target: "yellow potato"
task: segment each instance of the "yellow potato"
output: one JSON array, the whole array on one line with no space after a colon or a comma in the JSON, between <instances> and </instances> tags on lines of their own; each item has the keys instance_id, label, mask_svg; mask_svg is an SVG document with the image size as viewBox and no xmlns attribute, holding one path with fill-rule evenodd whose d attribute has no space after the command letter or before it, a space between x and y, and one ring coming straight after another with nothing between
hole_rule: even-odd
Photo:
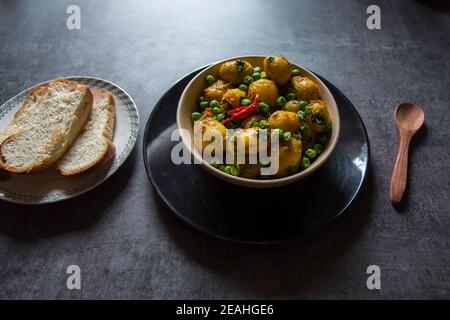
<instances>
[{"instance_id":1,"label":"yellow potato","mask_svg":"<svg viewBox=\"0 0 450 320\"><path fill-rule=\"evenodd\" d=\"M300 125L300 121L296 113L288 111L279 110L279 111L274 112L269 118L269 127L270 129L274 129L278 128L283 130L284 131L295 132L299 129Z\"/></svg>"},{"instance_id":2,"label":"yellow potato","mask_svg":"<svg viewBox=\"0 0 450 320\"><path fill-rule=\"evenodd\" d=\"M248 75L252 75L253 71L253 66L245 60L240 59L226 62L221 65L219 73L221 78L226 82L228 82L237 85L242 83L244 78Z\"/></svg>"},{"instance_id":3,"label":"yellow potato","mask_svg":"<svg viewBox=\"0 0 450 320\"><path fill-rule=\"evenodd\" d=\"M274 106L279 95L278 89L276 85L273 81L264 79L260 79L250 84L248 92L248 97L252 97L256 94L258 94L259 100L267 103L272 106Z\"/></svg>"},{"instance_id":4,"label":"yellow potato","mask_svg":"<svg viewBox=\"0 0 450 320\"><path fill-rule=\"evenodd\" d=\"M278 177L284 177L295 173L298 169L302 156L302 144L300 140L295 138L293 138L286 142L280 142L280 146L278 156L279 154L279 169L276 175Z\"/></svg>"},{"instance_id":5,"label":"yellow potato","mask_svg":"<svg viewBox=\"0 0 450 320\"><path fill-rule=\"evenodd\" d=\"M298 99L303 100L308 100L306 101L318 99L320 98L319 91L318 87L315 82L310 79L306 77L298 76L294 77L292 77L291 82L292 90L296 95Z\"/></svg>"},{"instance_id":6,"label":"yellow potato","mask_svg":"<svg viewBox=\"0 0 450 320\"><path fill-rule=\"evenodd\" d=\"M293 112L297 113L299 110L299 105L298 101L294 100L290 101L288 101L282 108L282 110Z\"/></svg>"},{"instance_id":7,"label":"yellow potato","mask_svg":"<svg viewBox=\"0 0 450 320\"><path fill-rule=\"evenodd\" d=\"M195 144L198 149L204 150L210 143L214 141L213 137L217 137L221 136L225 144L225 139L227 131L226 127L221 123L211 118L205 118L198 121L196 125L201 125L201 136L195 136ZM207 139L208 136L212 137L211 139Z\"/></svg>"},{"instance_id":8,"label":"yellow potato","mask_svg":"<svg viewBox=\"0 0 450 320\"><path fill-rule=\"evenodd\" d=\"M221 98L235 108L240 106L240 101L244 96L245 98L245 92L240 90L241 89L228 89L223 96L223 98Z\"/></svg>"},{"instance_id":9,"label":"yellow potato","mask_svg":"<svg viewBox=\"0 0 450 320\"><path fill-rule=\"evenodd\" d=\"M312 100L306 108L306 117L305 119L309 126L314 132L318 133L322 133L330 129L331 123L327 108L325 102L321 100Z\"/></svg>"},{"instance_id":10,"label":"yellow potato","mask_svg":"<svg viewBox=\"0 0 450 320\"><path fill-rule=\"evenodd\" d=\"M266 57L264 60L264 70L271 80L273 80L277 85L282 86L286 84L289 80L291 78L291 74L292 68L288 60L283 56L275 56L273 57Z\"/></svg>"},{"instance_id":11,"label":"yellow potato","mask_svg":"<svg viewBox=\"0 0 450 320\"><path fill-rule=\"evenodd\" d=\"M215 83L208 87L204 90L204 94L205 98L209 101L216 100L221 101L223 96L228 89L229 89L230 85L225 83L223 80L217 80Z\"/></svg>"}]
</instances>

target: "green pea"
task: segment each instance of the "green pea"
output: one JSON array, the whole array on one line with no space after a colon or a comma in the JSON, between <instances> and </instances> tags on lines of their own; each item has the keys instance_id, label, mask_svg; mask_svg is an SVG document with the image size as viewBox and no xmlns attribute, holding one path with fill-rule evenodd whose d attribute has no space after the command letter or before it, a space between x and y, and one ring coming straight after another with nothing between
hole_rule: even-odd
<instances>
[{"instance_id":1,"label":"green pea","mask_svg":"<svg viewBox=\"0 0 450 320\"><path fill-rule=\"evenodd\" d=\"M284 132L283 134L283 138L286 142L287 141L291 140L292 136L291 132Z\"/></svg>"},{"instance_id":2,"label":"green pea","mask_svg":"<svg viewBox=\"0 0 450 320\"><path fill-rule=\"evenodd\" d=\"M194 121L198 121L202 116L203 115L199 112L195 112L191 113L191 119Z\"/></svg>"},{"instance_id":3,"label":"green pea","mask_svg":"<svg viewBox=\"0 0 450 320\"><path fill-rule=\"evenodd\" d=\"M248 87L246 84L241 84L239 87L240 90L243 91L247 91Z\"/></svg>"},{"instance_id":4,"label":"green pea","mask_svg":"<svg viewBox=\"0 0 450 320\"><path fill-rule=\"evenodd\" d=\"M254 73L260 73L262 71L260 67L256 66L258 67L254 67L253 70Z\"/></svg>"},{"instance_id":5,"label":"green pea","mask_svg":"<svg viewBox=\"0 0 450 320\"><path fill-rule=\"evenodd\" d=\"M220 106L220 104L218 100L212 100L209 105L211 108L215 108Z\"/></svg>"},{"instance_id":6,"label":"green pea","mask_svg":"<svg viewBox=\"0 0 450 320\"><path fill-rule=\"evenodd\" d=\"M326 144L326 143L328 139L329 138L325 135L321 135L321 137L320 135L318 139L319 143L321 143L322 145Z\"/></svg>"},{"instance_id":7,"label":"green pea","mask_svg":"<svg viewBox=\"0 0 450 320\"><path fill-rule=\"evenodd\" d=\"M312 149L307 149L305 153L305 156L311 160L314 160L315 159L317 155L316 150Z\"/></svg>"},{"instance_id":8,"label":"green pea","mask_svg":"<svg viewBox=\"0 0 450 320\"><path fill-rule=\"evenodd\" d=\"M225 115L222 113L216 115L216 119L217 121L221 121L225 119Z\"/></svg>"},{"instance_id":9,"label":"green pea","mask_svg":"<svg viewBox=\"0 0 450 320\"><path fill-rule=\"evenodd\" d=\"M206 98L203 96L199 96L198 100L199 102L206 101Z\"/></svg>"},{"instance_id":10,"label":"green pea","mask_svg":"<svg viewBox=\"0 0 450 320\"><path fill-rule=\"evenodd\" d=\"M306 101L302 100L299 101L299 106L300 110L305 111L306 108L308 104Z\"/></svg>"},{"instance_id":11,"label":"green pea","mask_svg":"<svg viewBox=\"0 0 450 320\"><path fill-rule=\"evenodd\" d=\"M258 109L260 112L267 113L269 109L269 105L267 103L263 102L259 102L258 105Z\"/></svg>"},{"instance_id":12,"label":"green pea","mask_svg":"<svg viewBox=\"0 0 450 320\"><path fill-rule=\"evenodd\" d=\"M301 71L298 69L293 69L291 73L292 76L299 76L301 75Z\"/></svg>"},{"instance_id":13,"label":"green pea","mask_svg":"<svg viewBox=\"0 0 450 320\"><path fill-rule=\"evenodd\" d=\"M208 107L209 106L209 102L207 101L203 101L199 103L201 104L200 105L201 109L204 109Z\"/></svg>"},{"instance_id":14,"label":"green pea","mask_svg":"<svg viewBox=\"0 0 450 320\"><path fill-rule=\"evenodd\" d=\"M255 120L251 123L251 126L249 127L253 128L256 127L260 127L260 125L259 121Z\"/></svg>"},{"instance_id":15,"label":"green pea","mask_svg":"<svg viewBox=\"0 0 450 320\"><path fill-rule=\"evenodd\" d=\"M309 167L311 163L310 164L310 160L306 157L302 157L302 161L301 165L303 169L305 169Z\"/></svg>"},{"instance_id":16,"label":"green pea","mask_svg":"<svg viewBox=\"0 0 450 320\"><path fill-rule=\"evenodd\" d=\"M252 102L252 100L245 98L241 100L241 105L246 106L250 105Z\"/></svg>"},{"instance_id":17,"label":"green pea","mask_svg":"<svg viewBox=\"0 0 450 320\"><path fill-rule=\"evenodd\" d=\"M211 75L207 75L205 78L205 82L210 85L212 85L215 81L215 77Z\"/></svg>"},{"instance_id":18,"label":"green pea","mask_svg":"<svg viewBox=\"0 0 450 320\"><path fill-rule=\"evenodd\" d=\"M252 77L254 81L258 81L257 80L261 79L261 73L257 72L256 72L254 73L253 73Z\"/></svg>"},{"instance_id":19,"label":"green pea","mask_svg":"<svg viewBox=\"0 0 450 320\"><path fill-rule=\"evenodd\" d=\"M304 120L305 118L305 112L300 110L300 111L297 112L297 115L299 119Z\"/></svg>"},{"instance_id":20,"label":"green pea","mask_svg":"<svg viewBox=\"0 0 450 320\"><path fill-rule=\"evenodd\" d=\"M319 143L315 143L313 147L316 152L317 156L319 156L323 151L323 146Z\"/></svg>"},{"instance_id":21,"label":"green pea","mask_svg":"<svg viewBox=\"0 0 450 320\"><path fill-rule=\"evenodd\" d=\"M293 93L289 93L286 95L286 99L289 101L295 100L296 98L295 94Z\"/></svg>"},{"instance_id":22,"label":"green pea","mask_svg":"<svg viewBox=\"0 0 450 320\"><path fill-rule=\"evenodd\" d=\"M259 126L264 129L267 128L268 128L268 121L264 119L263 119L259 121Z\"/></svg>"},{"instance_id":23,"label":"green pea","mask_svg":"<svg viewBox=\"0 0 450 320\"><path fill-rule=\"evenodd\" d=\"M231 174L231 170L232 166L228 165L226 165L223 170L225 173L230 174Z\"/></svg>"},{"instance_id":24,"label":"green pea","mask_svg":"<svg viewBox=\"0 0 450 320\"><path fill-rule=\"evenodd\" d=\"M276 101L276 103L277 107L281 107L285 105L286 104L286 100L283 96L279 96Z\"/></svg>"},{"instance_id":25,"label":"green pea","mask_svg":"<svg viewBox=\"0 0 450 320\"><path fill-rule=\"evenodd\" d=\"M239 168L238 167L233 165L232 167L231 165L230 174L231 174L235 176L238 176L240 172Z\"/></svg>"},{"instance_id":26,"label":"green pea","mask_svg":"<svg viewBox=\"0 0 450 320\"><path fill-rule=\"evenodd\" d=\"M222 113L222 109L219 107L216 107L212 108L212 110L214 114L218 114Z\"/></svg>"},{"instance_id":27,"label":"green pea","mask_svg":"<svg viewBox=\"0 0 450 320\"><path fill-rule=\"evenodd\" d=\"M253 80L252 76L248 75L244 78L243 83L248 86L253 82Z\"/></svg>"}]
</instances>

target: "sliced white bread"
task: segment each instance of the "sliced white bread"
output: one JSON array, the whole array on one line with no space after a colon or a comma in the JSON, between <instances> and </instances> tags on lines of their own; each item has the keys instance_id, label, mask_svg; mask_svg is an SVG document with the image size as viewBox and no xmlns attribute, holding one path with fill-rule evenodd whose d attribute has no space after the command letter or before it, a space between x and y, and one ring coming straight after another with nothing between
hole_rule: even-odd
<instances>
[{"instance_id":1,"label":"sliced white bread","mask_svg":"<svg viewBox=\"0 0 450 320\"><path fill-rule=\"evenodd\" d=\"M85 124L91 111L93 98L88 86L73 81L58 79L30 91L11 121L0 136L0 168L13 173L32 173L40 171L50 166L60 159L72 144Z\"/></svg>"},{"instance_id":2,"label":"sliced white bread","mask_svg":"<svg viewBox=\"0 0 450 320\"><path fill-rule=\"evenodd\" d=\"M93 168L114 156L115 148L112 142L114 128L115 108L115 104L113 96L107 92L101 91L93 93L93 106L91 114L85 126L75 142L69 150L58 163L58 169L62 175L68 176L81 174Z\"/></svg>"}]
</instances>

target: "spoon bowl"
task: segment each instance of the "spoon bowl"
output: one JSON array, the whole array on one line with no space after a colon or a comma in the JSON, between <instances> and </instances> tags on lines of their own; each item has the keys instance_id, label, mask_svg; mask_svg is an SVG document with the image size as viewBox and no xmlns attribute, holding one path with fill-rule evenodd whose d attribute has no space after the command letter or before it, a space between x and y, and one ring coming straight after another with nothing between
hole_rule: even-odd
<instances>
[{"instance_id":1,"label":"spoon bowl","mask_svg":"<svg viewBox=\"0 0 450 320\"><path fill-rule=\"evenodd\" d=\"M395 120L398 127L406 130L413 131L417 131L423 125L424 119L424 113L422 109L418 105L411 103L402 103L396 108L395 115Z\"/></svg>"}]
</instances>

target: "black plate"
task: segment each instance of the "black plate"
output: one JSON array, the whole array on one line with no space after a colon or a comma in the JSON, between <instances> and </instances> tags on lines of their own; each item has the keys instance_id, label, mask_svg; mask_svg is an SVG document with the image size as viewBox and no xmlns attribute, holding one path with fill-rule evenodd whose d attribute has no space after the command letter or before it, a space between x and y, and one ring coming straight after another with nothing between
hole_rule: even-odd
<instances>
[{"instance_id":1,"label":"black plate","mask_svg":"<svg viewBox=\"0 0 450 320\"><path fill-rule=\"evenodd\" d=\"M161 198L176 215L190 225L210 235L233 241L249 243L263 243L297 239L323 227L341 215L351 204L360 190L368 172L369 154L369 144L365 126L353 105L339 90L326 80L320 77L335 97L341 115L341 131L338 143L333 153L326 163L315 173L304 180L284 187L269 189L253 189L236 186L223 181L209 173L199 165L173 165L170 155L172 147L177 143L170 140L171 133L176 127L176 111L178 102L182 92L190 80L204 68L202 68L184 77L176 83L166 92L153 109L146 126L143 143L144 159L147 173L153 186Z\"/></svg>"}]
</instances>

